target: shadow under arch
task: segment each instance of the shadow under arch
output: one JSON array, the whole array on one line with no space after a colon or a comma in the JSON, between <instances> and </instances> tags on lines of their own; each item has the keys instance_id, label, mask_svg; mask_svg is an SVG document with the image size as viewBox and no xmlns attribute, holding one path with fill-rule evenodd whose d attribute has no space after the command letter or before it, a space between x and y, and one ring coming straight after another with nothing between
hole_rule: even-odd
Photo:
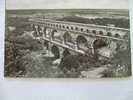
<instances>
[{"instance_id":1,"label":"shadow under arch","mask_svg":"<svg viewBox=\"0 0 133 100\"><path fill-rule=\"evenodd\" d=\"M55 37L55 32L57 32L57 30L55 28L51 33L51 37L54 41Z\"/></svg>"},{"instance_id":2,"label":"shadow under arch","mask_svg":"<svg viewBox=\"0 0 133 100\"><path fill-rule=\"evenodd\" d=\"M46 38L46 33L47 27L43 27L43 33Z\"/></svg>"},{"instance_id":3,"label":"shadow under arch","mask_svg":"<svg viewBox=\"0 0 133 100\"><path fill-rule=\"evenodd\" d=\"M76 39L77 44L77 48L80 49L84 50L88 49L88 42L86 38L84 37L86 36L79 35Z\"/></svg>"},{"instance_id":4,"label":"shadow under arch","mask_svg":"<svg viewBox=\"0 0 133 100\"><path fill-rule=\"evenodd\" d=\"M94 40L93 44L93 48L96 49L98 49L104 47L108 45L103 39L97 39L95 40Z\"/></svg>"},{"instance_id":5,"label":"shadow under arch","mask_svg":"<svg viewBox=\"0 0 133 100\"><path fill-rule=\"evenodd\" d=\"M55 45L54 44L51 48L51 51L54 55L55 60L56 59L60 58L60 52L59 48Z\"/></svg>"},{"instance_id":6,"label":"shadow under arch","mask_svg":"<svg viewBox=\"0 0 133 100\"><path fill-rule=\"evenodd\" d=\"M72 54L70 53L69 49L65 48L67 49L64 49L63 54L62 53L63 57L65 57Z\"/></svg>"},{"instance_id":7,"label":"shadow under arch","mask_svg":"<svg viewBox=\"0 0 133 100\"><path fill-rule=\"evenodd\" d=\"M69 43L73 43L72 37L69 32L65 32L63 36L64 42L65 44Z\"/></svg>"},{"instance_id":8,"label":"shadow under arch","mask_svg":"<svg viewBox=\"0 0 133 100\"><path fill-rule=\"evenodd\" d=\"M53 31L52 29L51 36L52 40L59 42L61 42L61 33L59 32L55 29Z\"/></svg>"}]
</instances>

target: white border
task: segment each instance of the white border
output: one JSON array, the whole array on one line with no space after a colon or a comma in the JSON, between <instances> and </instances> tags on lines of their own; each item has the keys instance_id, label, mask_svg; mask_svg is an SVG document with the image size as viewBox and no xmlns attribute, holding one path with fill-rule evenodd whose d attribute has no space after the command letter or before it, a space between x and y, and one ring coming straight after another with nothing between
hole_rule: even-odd
<instances>
[{"instance_id":1,"label":"white border","mask_svg":"<svg viewBox=\"0 0 133 100\"><path fill-rule=\"evenodd\" d=\"M5 7L5 2L4 0L0 0L0 100L113 100L133 100L133 77L121 79L106 79L86 80L80 80L82 79L76 80L64 80L66 79L56 81L56 79L52 80L38 79L4 79L3 76L3 71L4 59L3 61L4 53L4 28L5 28L4 24L5 12L4 13ZM131 50L133 53L133 36L132 32L133 28L133 0L130 0L130 14L131 20L130 18L131 24ZM132 71L133 73L133 68Z\"/></svg>"}]
</instances>

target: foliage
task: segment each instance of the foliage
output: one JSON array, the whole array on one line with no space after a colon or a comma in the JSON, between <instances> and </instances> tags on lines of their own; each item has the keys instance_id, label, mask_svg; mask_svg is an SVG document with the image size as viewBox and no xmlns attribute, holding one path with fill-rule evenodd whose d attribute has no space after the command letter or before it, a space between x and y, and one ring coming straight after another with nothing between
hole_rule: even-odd
<instances>
[{"instance_id":1,"label":"foliage","mask_svg":"<svg viewBox=\"0 0 133 100\"><path fill-rule=\"evenodd\" d=\"M129 46L125 49L119 48L117 51L116 55L111 59L111 62L109 66L108 65L108 69L103 72L103 77L122 77L126 76L124 77L132 75L131 74L131 55L130 46Z\"/></svg>"}]
</instances>

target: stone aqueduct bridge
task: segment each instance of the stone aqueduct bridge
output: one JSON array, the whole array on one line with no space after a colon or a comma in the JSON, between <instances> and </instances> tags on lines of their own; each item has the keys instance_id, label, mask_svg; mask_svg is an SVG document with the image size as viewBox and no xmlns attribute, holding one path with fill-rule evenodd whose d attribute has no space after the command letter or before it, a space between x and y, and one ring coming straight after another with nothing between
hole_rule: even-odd
<instances>
[{"instance_id":1,"label":"stone aqueduct bridge","mask_svg":"<svg viewBox=\"0 0 133 100\"><path fill-rule=\"evenodd\" d=\"M30 18L29 20L34 31L34 35L36 38L44 40L47 45L47 49L59 51L59 57L63 51L66 50L70 52L81 53L83 54L87 52L92 53L94 53L96 48L97 49L102 47L106 47L106 51L115 51L115 48L116 50L118 44L127 44L129 36L129 31L128 29L112 27L108 26L103 26L90 24L86 24L76 23L70 22L58 21L47 19L34 18ZM102 52L102 55L105 56L109 56L110 54L111 53Z\"/></svg>"}]
</instances>

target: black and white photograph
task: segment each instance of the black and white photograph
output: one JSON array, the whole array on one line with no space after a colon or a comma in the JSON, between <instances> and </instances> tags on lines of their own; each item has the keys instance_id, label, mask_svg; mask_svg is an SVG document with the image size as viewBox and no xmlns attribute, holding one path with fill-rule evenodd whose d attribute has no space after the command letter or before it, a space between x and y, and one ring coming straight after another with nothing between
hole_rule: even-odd
<instances>
[{"instance_id":1,"label":"black and white photograph","mask_svg":"<svg viewBox=\"0 0 133 100\"><path fill-rule=\"evenodd\" d=\"M91 79L102 78L114 78L127 77L131 76L131 59L130 36L130 21L128 4L128 0L6 0L5 21L5 43L4 74L5 77L20 78L87 78Z\"/></svg>"}]
</instances>

